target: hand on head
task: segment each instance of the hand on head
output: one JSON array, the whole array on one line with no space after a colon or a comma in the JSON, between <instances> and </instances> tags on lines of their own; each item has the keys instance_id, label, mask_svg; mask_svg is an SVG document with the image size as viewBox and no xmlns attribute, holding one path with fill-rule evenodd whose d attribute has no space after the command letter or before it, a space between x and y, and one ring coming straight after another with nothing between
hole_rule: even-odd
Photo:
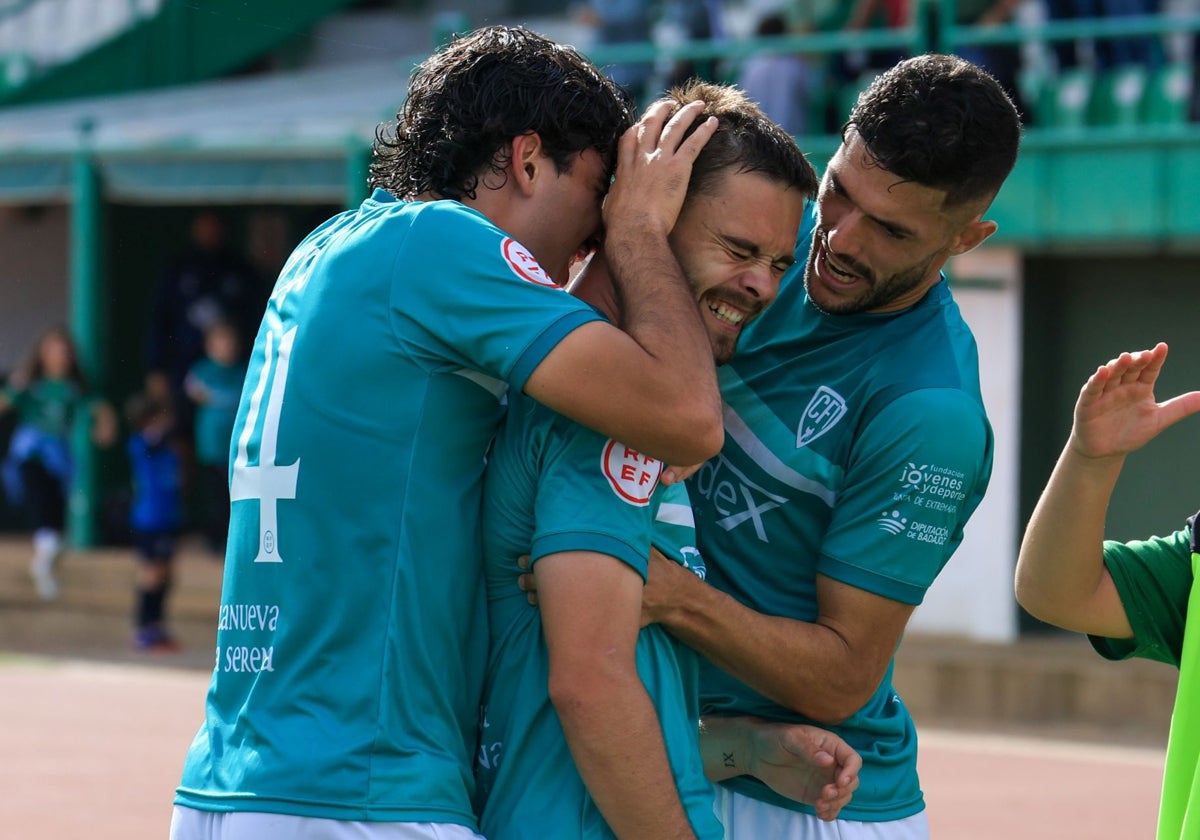
<instances>
[{"instance_id":1,"label":"hand on head","mask_svg":"<svg viewBox=\"0 0 1200 840\"><path fill-rule=\"evenodd\" d=\"M651 105L641 120L625 132L620 141L616 175L604 205L603 216L609 242L630 235L649 233L665 237L673 228L685 198L693 162L717 127L716 118L709 118L685 138L687 131L706 106L701 101L693 102L671 114L674 103L664 100Z\"/></svg>"}]
</instances>

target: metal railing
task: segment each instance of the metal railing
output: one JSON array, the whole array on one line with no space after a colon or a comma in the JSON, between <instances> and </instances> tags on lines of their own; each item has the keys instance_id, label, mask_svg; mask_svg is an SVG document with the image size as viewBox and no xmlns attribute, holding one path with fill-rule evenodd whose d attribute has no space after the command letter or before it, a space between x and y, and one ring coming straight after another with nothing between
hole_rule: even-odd
<instances>
[{"instance_id":1,"label":"metal railing","mask_svg":"<svg viewBox=\"0 0 1200 840\"><path fill-rule=\"evenodd\" d=\"M1052 45L1065 42L1096 43L1111 39L1146 37L1156 39L1157 71L1174 64L1173 94L1178 97L1192 96L1190 72L1181 73L1180 61L1166 45L1168 39L1189 39L1200 32L1200 14L1132 16L1064 21L1026 20L996 26L956 25L953 21L953 3L948 0L927 0L919 4L911 26L895 29L827 32L803 35L664 44L595 45L585 51L600 67L639 62L662 64L677 61L716 61L730 67L755 54L802 54L818 59L829 59L842 52L887 50L910 54L933 51L958 52L984 46L1009 45L1019 48L1023 58L1019 85L1031 79L1039 85L1055 85L1060 75L1049 52ZM1064 131L1046 112L1046 96L1039 90L1029 90L1031 127L1035 133L1059 134ZM1171 125L1152 124L1139 127L1148 137L1171 137L1200 130L1184 118L1171 120ZM1101 138L1111 135L1123 136L1136 126L1131 123L1075 126L1072 132L1086 126L1089 134ZM1082 71L1096 81L1112 70L1084 62ZM1188 55L1182 60L1189 71L1192 63L1200 58ZM847 88L864 84L862 79L846 80ZM1097 95L1089 86L1086 96Z\"/></svg>"}]
</instances>

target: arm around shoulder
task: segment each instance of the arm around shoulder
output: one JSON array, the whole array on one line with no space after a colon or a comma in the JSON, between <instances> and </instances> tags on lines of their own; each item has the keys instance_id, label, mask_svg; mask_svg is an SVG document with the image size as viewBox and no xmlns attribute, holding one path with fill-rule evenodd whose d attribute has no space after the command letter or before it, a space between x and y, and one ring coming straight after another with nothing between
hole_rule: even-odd
<instances>
[{"instance_id":1,"label":"arm around shoulder","mask_svg":"<svg viewBox=\"0 0 1200 840\"><path fill-rule=\"evenodd\" d=\"M702 581L687 571L653 551L642 620L661 623L675 636L710 659L713 663L779 704L822 724L834 725L850 717L864 705L878 687L913 608L822 575L817 575L819 614L813 622L760 613Z\"/></svg>"},{"instance_id":2,"label":"arm around shoulder","mask_svg":"<svg viewBox=\"0 0 1200 840\"><path fill-rule=\"evenodd\" d=\"M628 334L607 323L595 322L582 325L563 338L530 375L524 391L561 414L670 464L695 464L705 461L719 451L724 439L721 405L709 349L706 369L698 376L689 375L687 367L677 365L672 358L656 358Z\"/></svg>"},{"instance_id":3,"label":"arm around shoulder","mask_svg":"<svg viewBox=\"0 0 1200 840\"><path fill-rule=\"evenodd\" d=\"M722 408L710 342L700 318L694 296L672 252L667 238L682 206L695 157L716 128L715 119L703 120L689 136L685 130L702 114L702 103L693 103L675 111L667 102L653 104L641 121L620 138L616 178L604 204L605 252L619 311L620 330L604 325L586 325L568 334L534 371L525 385L526 392L568 417L663 461L679 465L700 463L715 454L723 443Z\"/></svg>"}]
</instances>

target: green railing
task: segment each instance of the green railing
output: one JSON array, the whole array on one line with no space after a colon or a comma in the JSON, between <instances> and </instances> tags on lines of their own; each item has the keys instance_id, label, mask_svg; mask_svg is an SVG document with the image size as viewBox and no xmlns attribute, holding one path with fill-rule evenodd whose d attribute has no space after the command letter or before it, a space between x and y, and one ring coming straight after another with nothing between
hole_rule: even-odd
<instances>
[{"instance_id":1,"label":"green railing","mask_svg":"<svg viewBox=\"0 0 1200 840\"><path fill-rule=\"evenodd\" d=\"M1200 31L1200 15L1160 15L978 26L954 25L952 0L927 0L920 5L909 28L829 32L803 35L658 45L653 43L592 46L586 52L600 67L639 62L660 64L675 61L717 61L728 69L755 54L800 54L830 57L846 51L891 50L912 55L932 51L957 52L973 47L1001 45L1046 47L1059 42L1137 37L1188 37ZM1028 103L1031 132L1060 133L1075 140L1081 127L1100 138L1122 137L1130 129L1173 135L1194 131L1187 117L1192 67L1190 62L1161 61L1155 66L1123 66L1109 70L1077 68L1059 73L1044 54L1040 63L1022 68L1017 84ZM867 79L847 80L845 90L825 93L844 102L858 92ZM731 81L735 75L727 69L725 77ZM820 131L813 133L820 145Z\"/></svg>"}]
</instances>

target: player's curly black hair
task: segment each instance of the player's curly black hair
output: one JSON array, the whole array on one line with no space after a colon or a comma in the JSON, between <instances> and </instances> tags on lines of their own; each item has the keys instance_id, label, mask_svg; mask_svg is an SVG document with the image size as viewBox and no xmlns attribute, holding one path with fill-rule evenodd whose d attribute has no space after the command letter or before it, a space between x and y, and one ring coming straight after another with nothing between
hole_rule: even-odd
<instances>
[{"instance_id":1,"label":"player's curly black hair","mask_svg":"<svg viewBox=\"0 0 1200 840\"><path fill-rule=\"evenodd\" d=\"M410 79L408 95L395 121L378 129L370 169L370 184L407 200L426 193L449 199L474 198L482 178L491 173L502 177L511 151L508 145L514 137L535 131L560 173L568 170L573 155L594 148L613 169L619 137L634 122L633 104L627 93L571 47L560 45L521 27L492 26L457 39L422 63Z\"/></svg>"},{"instance_id":2,"label":"player's curly black hair","mask_svg":"<svg viewBox=\"0 0 1200 840\"><path fill-rule=\"evenodd\" d=\"M1021 133L1019 112L998 82L983 69L959 57L928 53L908 59L883 73L859 96L842 131L843 140L855 131L862 139L870 156L879 166L900 178L946 192L945 205L954 206L994 197L1015 164Z\"/></svg>"}]
</instances>

